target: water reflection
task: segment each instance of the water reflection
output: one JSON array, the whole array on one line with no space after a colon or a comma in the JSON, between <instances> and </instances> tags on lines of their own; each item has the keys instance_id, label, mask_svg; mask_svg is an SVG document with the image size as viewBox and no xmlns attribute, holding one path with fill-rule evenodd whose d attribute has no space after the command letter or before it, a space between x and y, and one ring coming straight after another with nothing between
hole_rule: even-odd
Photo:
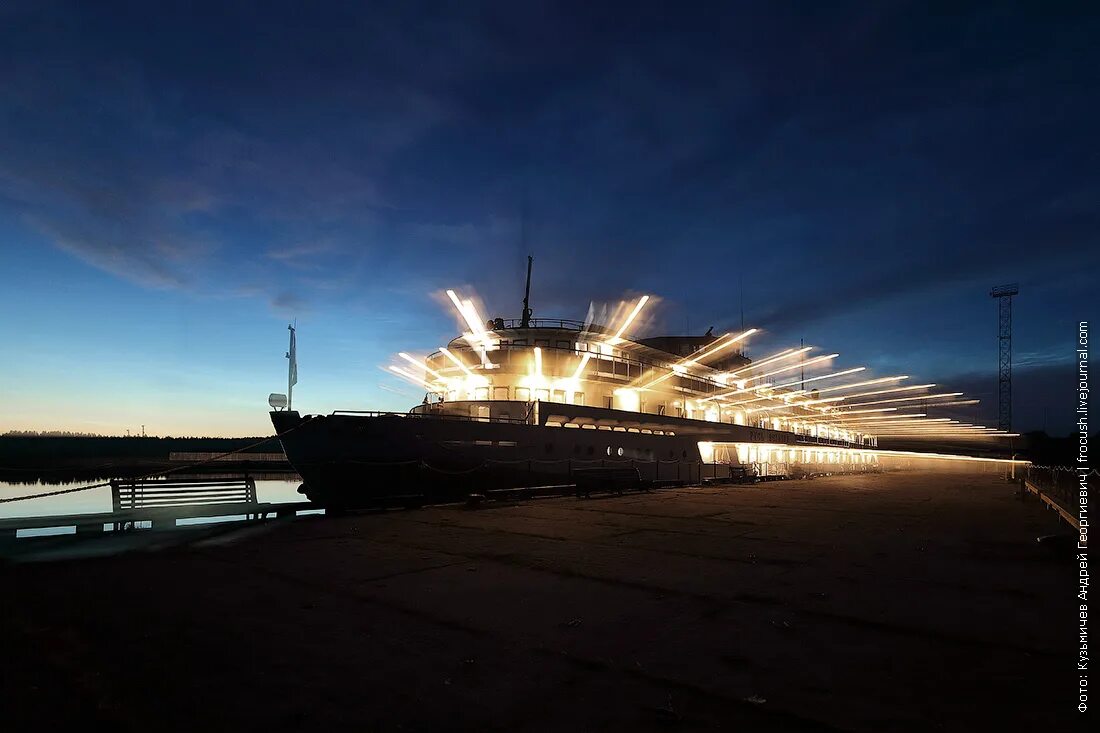
<instances>
[{"instance_id":1,"label":"water reflection","mask_svg":"<svg viewBox=\"0 0 1100 733\"><path fill-rule=\"evenodd\" d=\"M59 495L4 503L0 503L0 519L11 518L100 512L109 513L112 509L111 491L108 485L99 488ZM258 502L283 503L303 501L304 497L296 492L301 480L297 474L290 472L248 473L256 482ZM59 482L49 477L39 477L32 480L0 482L0 498L30 495L107 482L116 476L106 476L76 481ZM175 478L240 478L244 473L180 473L171 474Z\"/></svg>"}]
</instances>

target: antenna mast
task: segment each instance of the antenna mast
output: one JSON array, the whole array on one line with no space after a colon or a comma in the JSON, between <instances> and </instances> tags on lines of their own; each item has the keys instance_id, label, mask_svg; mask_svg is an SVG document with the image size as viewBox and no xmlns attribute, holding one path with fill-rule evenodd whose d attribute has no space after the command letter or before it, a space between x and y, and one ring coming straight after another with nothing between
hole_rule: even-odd
<instances>
[{"instance_id":1,"label":"antenna mast","mask_svg":"<svg viewBox=\"0 0 1100 733\"><path fill-rule=\"evenodd\" d=\"M1011 431L1012 425L1012 298L1019 293L1018 284L1013 283L994 287L990 293L991 297L998 299L999 305L999 323L998 334L999 338L998 417L998 428L1003 431Z\"/></svg>"},{"instance_id":2,"label":"antenna mast","mask_svg":"<svg viewBox=\"0 0 1100 733\"><path fill-rule=\"evenodd\" d=\"M533 257L529 255L528 258L525 294L523 301L523 308L520 328L529 328L532 311L529 306L529 300L531 281L531 276Z\"/></svg>"}]
</instances>

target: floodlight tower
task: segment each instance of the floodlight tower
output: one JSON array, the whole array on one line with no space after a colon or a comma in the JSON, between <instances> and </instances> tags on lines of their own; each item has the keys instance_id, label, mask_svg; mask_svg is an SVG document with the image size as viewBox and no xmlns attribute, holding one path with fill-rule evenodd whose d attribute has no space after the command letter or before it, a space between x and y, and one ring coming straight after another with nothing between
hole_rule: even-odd
<instances>
[{"instance_id":1,"label":"floodlight tower","mask_svg":"<svg viewBox=\"0 0 1100 733\"><path fill-rule=\"evenodd\" d=\"M1019 293L1018 284L1012 283L995 287L990 291L990 296L999 300L999 396L998 429L1010 433L1012 417L1012 298Z\"/></svg>"}]
</instances>

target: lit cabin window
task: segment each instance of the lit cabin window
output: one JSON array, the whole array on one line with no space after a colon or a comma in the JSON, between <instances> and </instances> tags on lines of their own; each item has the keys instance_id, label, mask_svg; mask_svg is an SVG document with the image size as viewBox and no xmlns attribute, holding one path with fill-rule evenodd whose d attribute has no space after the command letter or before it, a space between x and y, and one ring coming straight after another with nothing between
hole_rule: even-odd
<instances>
[{"instance_id":1,"label":"lit cabin window","mask_svg":"<svg viewBox=\"0 0 1100 733\"><path fill-rule=\"evenodd\" d=\"M554 402L561 403L566 403L566 394L564 390L553 390L552 395Z\"/></svg>"},{"instance_id":2,"label":"lit cabin window","mask_svg":"<svg viewBox=\"0 0 1100 733\"><path fill-rule=\"evenodd\" d=\"M475 389L475 399L480 400L487 400L489 397L489 387L479 387Z\"/></svg>"},{"instance_id":3,"label":"lit cabin window","mask_svg":"<svg viewBox=\"0 0 1100 733\"><path fill-rule=\"evenodd\" d=\"M529 388L521 387L517 387L515 390L515 396L516 400L523 401L530 401L530 392Z\"/></svg>"},{"instance_id":4,"label":"lit cabin window","mask_svg":"<svg viewBox=\"0 0 1100 733\"><path fill-rule=\"evenodd\" d=\"M582 392L573 392L573 404L583 406L585 403L585 394Z\"/></svg>"},{"instance_id":5,"label":"lit cabin window","mask_svg":"<svg viewBox=\"0 0 1100 733\"><path fill-rule=\"evenodd\" d=\"M509 399L509 387L498 387L493 388L493 400L503 400L505 401Z\"/></svg>"},{"instance_id":6,"label":"lit cabin window","mask_svg":"<svg viewBox=\"0 0 1100 733\"><path fill-rule=\"evenodd\" d=\"M549 390L545 389L536 389L535 392L535 399L543 401L549 401Z\"/></svg>"}]
</instances>

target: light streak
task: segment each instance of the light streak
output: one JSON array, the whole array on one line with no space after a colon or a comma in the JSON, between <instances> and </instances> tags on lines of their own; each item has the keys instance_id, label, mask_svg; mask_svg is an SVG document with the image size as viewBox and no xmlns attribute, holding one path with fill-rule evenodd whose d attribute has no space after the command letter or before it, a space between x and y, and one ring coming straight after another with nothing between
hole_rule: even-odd
<instances>
[{"instance_id":1,"label":"light streak","mask_svg":"<svg viewBox=\"0 0 1100 733\"><path fill-rule=\"evenodd\" d=\"M788 400L794 397L805 394L807 390L798 390L776 395L766 395L757 397L753 399L734 402L727 402L722 407L729 407L746 404L763 400L771 400L775 401Z\"/></svg>"},{"instance_id":2,"label":"light streak","mask_svg":"<svg viewBox=\"0 0 1100 733\"><path fill-rule=\"evenodd\" d=\"M933 382L928 384L914 385L861 393L845 396L841 398L843 400L896 392L930 388L936 386ZM820 390L819 394L839 388L830 388L832 389Z\"/></svg>"},{"instance_id":3,"label":"light streak","mask_svg":"<svg viewBox=\"0 0 1100 733\"><path fill-rule=\"evenodd\" d=\"M469 336L476 340L481 342L482 348L481 354L483 365L489 368L497 366L490 362L487 355L488 350L493 346L491 338L484 328L476 308L471 299L460 300L454 290L447 289L446 293L471 330Z\"/></svg>"},{"instance_id":4,"label":"light streak","mask_svg":"<svg viewBox=\"0 0 1100 733\"><path fill-rule=\"evenodd\" d=\"M797 364L774 371L749 377L744 380L746 383L767 377L787 372L824 361L833 359L839 356L838 352L832 354L815 357L803 363Z\"/></svg>"},{"instance_id":5,"label":"light streak","mask_svg":"<svg viewBox=\"0 0 1100 733\"><path fill-rule=\"evenodd\" d=\"M889 457L926 458L939 460L970 461L988 463L1027 465L1030 461L1019 459L1007 459L967 456L958 454L930 453L861 447L852 448L829 446L753 443L757 449L806 451L813 453L825 453L832 452L844 454L860 454ZM732 443L715 441L713 445L732 445Z\"/></svg>"},{"instance_id":6,"label":"light streak","mask_svg":"<svg viewBox=\"0 0 1100 733\"><path fill-rule=\"evenodd\" d=\"M536 377L541 379L543 377L542 362L542 351L540 347L534 347L533 351L534 355L534 373Z\"/></svg>"},{"instance_id":7,"label":"light streak","mask_svg":"<svg viewBox=\"0 0 1100 733\"><path fill-rule=\"evenodd\" d=\"M717 347L712 347L710 350L699 356L690 355L673 364L668 372L638 389L649 389L661 382L677 374L681 374L688 373L684 365L690 363L697 364L697 360L703 358L712 354L742 340L750 335L757 332L759 329L754 328L737 335L727 342Z\"/></svg>"},{"instance_id":8,"label":"light streak","mask_svg":"<svg viewBox=\"0 0 1100 733\"><path fill-rule=\"evenodd\" d=\"M435 393L439 393L441 390L411 373L399 367L391 365L388 369L410 381L414 384L428 389L428 391Z\"/></svg>"},{"instance_id":9,"label":"light streak","mask_svg":"<svg viewBox=\"0 0 1100 733\"><path fill-rule=\"evenodd\" d=\"M792 402L779 405L773 405L746 409L745 413L760 412L784 412L794 408L810 409L805 407L810 402L805 401L801 402ZM838 400L841 398L830 398L819 402L825 402Z\"/></svg>"},{"instance_id":10,"label":"light streak","mask_svg":"<svg viewBox=\"0 0 1100 733\"><path fill-rule=\"evenodd\" d=\"M591 352L586 352L582 357L580 362L572 378L574 379L579 379L584 369L588 362L591 358Z\"/></svg>"},{"instance_id":11,"label":"light streak","mask_svg":"<svg viewBox=\"0 0 1100 733\"><path fill-rule=\"evenodd\" d=\"M963 395L962 391L953 393L943 393L931 395L920 395L909 397L898 398L850 404L841 406L845 408L854 407L859 407L882 404L891 404L900 402L953 397ZM963 404L960 402L953 404Z\"/></svg>"},{"instance_id":12,"label":"light streak","mask_svg":"<svg viewBox=\"0 0 1100 733\"><path fill-rule=\"evenodd\" d=\"M935 407L942 407L965 406L972 405L981 403L979 399L969 399L967 400L963 400L935 403L922 403L918 405L910 405L901 407L900 409L911 409L915 408L920 409Z\"/></svg>"},{"instance_id":13,"label":"light streak","mask_svg":"<svg viewBox=\"0 0 1100 733\"><path fill-rule=\"evenodd\" d=\"M908 375L899 375L890 377L878 378L869 380L831 387L826 389L818 390L818 393L830 392L884 383L892 381L898 381L908 379Z\"/></svg>"},{"instance_id":14,"label":"light streak","mask_svg":"<svg viewBox=\"0 0 1100 733\"><path fill-rule=\"evenodd\" d=\"M459 359L448 349L445 347L439 347L439 350L466 373L467 376L471 377L475 377L475 374Z\"/></svg>"},{"instance_id":15,"label":"light streak","mask_svg":"<svg viewBox=\"0 0 1100 733\"><path fill-rule=\"evenodd\" d=\"M412 358L411 356L404 352L399 352L398 356L404 359L414 366L421 368L430 373L438 379L442 381L446 379L441 374L427 366L427 364Z\"/></svg>"},{"instance_id":16,"label":"light streak","mask_svg":"<svg viewBox=\"0 0 1100 733\"><path fill-rule=\"evenodd\" d=\"M825 375L818 376L778 385L774 385L776 389L790 386L799 385L810 382L833 378L863 371L867 368L862 366ZM824 391L826 390L820 390L819 394Z\"/></svg>"},{"instance_id":17,"label":"light streak","mask_svg":"<svg viewBox=\"0 0 1100 733\"><path fill-rule=\"evenodd\" d=\"M735 372L731 372L729 376L732 377L755 368L784 359L805 353L815 347L809 346L800 348L796 350L788 349L784 351L756 362Z\"/></svg>"},{"instance_id":18,"label":"light streak","mask_svg":"<svg viewBox=\"0 0 1100 733\"><path fill-rule=\"evenodd\" d=\"M681 364L697 364L703 359L708 357L740 341L757 332L760 329L752 328L734 337L725 343L719 343L724 339L734 335L730 332L718 340L718 345L712 345L711 348L698 356L690 355L679 362Z\"/></svg>"},{"instance_id":19,"label":"light streak","mask_svg":"<svg viewBox=\"0 0 1100 733\"><path fill-rule=\"evenodd\" d=\"M1003 463L1022 465L1026 465L1031 463L1030 461L1013 459L1002 459L946 454L903 451L887 450L874 450L868 452L882 456L888 456L922 458L927 458L941 460L957 460L982 462Z\"/></svg>"},{"instance_id":20,"label":"light streak","mask_svg":"<svg viewBox=\"0 0 1100 733\"><path fill-rule=\"evenodd\" d=\"M768 384L764 384L753 387L743 387L724 393L716 395L712 395L707 397L699 398L700 401L705 401L721 399L737 394L748 393L755 393L759 390L772 387L774 385Z\"/></svg>"},{"instance_id":21,"label":"light streak","mask_svg":"<svg viewBox=\"0 0 1100 733\"><path fill-rule=\"evenodd\" d=\"M643 295L633 309L627 318L616 332L606 343L610 345L616 345L622 341L622 335L651 297L647 295Z\"/></svg>"},{"instance_id":22,"label":"light streak","mask_svg":"<svg viewBox=\"0 0 1100 733\"><path fill-rule=\"evenodd\" d=\"M903 421L908 419L923 418L927 416L923 413L906 414L866 416L855 418L848 420L836 420L831 417L820 419L813 419L809 421L820 424L846 424L876 421ZM935 420L949 420L949 418L935 418Z\"/></svg>"},{"instance_id":23,"label":"light streak","mask_svg":"<svg viewBox=\"0 0 1100 733\"><path fill-rule=\"evenodd\" d=\"M898 410L900 408L894 407L888 407L886 408L876 408L861 410L853 410L840 413L828 413L827 417L831 419L834 417L841 418L844 416L856 414L872 413L893 412Z\"/></svg>"}]
</instances>

